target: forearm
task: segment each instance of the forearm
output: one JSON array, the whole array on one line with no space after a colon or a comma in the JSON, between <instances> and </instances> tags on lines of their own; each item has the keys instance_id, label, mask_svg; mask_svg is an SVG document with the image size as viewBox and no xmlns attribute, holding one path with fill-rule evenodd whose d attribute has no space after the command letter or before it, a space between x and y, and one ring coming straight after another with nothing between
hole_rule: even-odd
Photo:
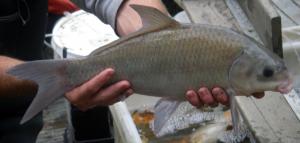
<instances>
[{"instance_id":1,"label":"forearm","mask_svg":"<svg viewBox=\"0 0 300 143\"><path fill-rule=\"evenodd\" d=\"M137 12L133 10L130 6L130 5L134 4L139 5L143 5L156 8L157 9L168 15L168 13L164 5L161 1L162 0L127 0L120 7L116 16L116 26L115 28L118 34L121 36L127 35L138 30L142 27L142 22L140 17L137 13Z\"/></svg>"},{"instance_id":2,"label":"forearm","mask_svg":"<svg viewBox=\"0 0 300 143\"><path fill-rule=\"evenodd\" d=\"M29 81L21 80L14 78L14 77L7 74L6 73L7 70L19 64L23 63L22 61L7 57L3 56L0 56L0 96L15 96L30 95L34 95L37 89L37 85L34 83Z\"/></svg>"},{"instance_id":3,"label":"forearm","mask_svg":"<svg viewBox=\"0 0 300 143\"><path fill-rule=\"evenodd\" d=\"M90 12L94 14L105 23L109 24L110 25L114 28L115 28L115 23L117 12L124 0L70 0L73 2L82 9L86 11Z\"/></svg>"},{"instance_id":4,"label":"forearm","mask_svg":"<svg viewBox=\"0 0 300 143\"><path fill-rule=\"evenodd\" d=\"M133 32L136 31L142 27L142 23L139 16L138 15L130 6L130 4L133 4L144 5L156 8L165 13L168 14L168 13L164 5L161 1L162 0L71 0L75 3L80 7L85 10L95 14L95 15L105 23L111 25L120 36L123 36Z\"/></svg>"}]
</instances>

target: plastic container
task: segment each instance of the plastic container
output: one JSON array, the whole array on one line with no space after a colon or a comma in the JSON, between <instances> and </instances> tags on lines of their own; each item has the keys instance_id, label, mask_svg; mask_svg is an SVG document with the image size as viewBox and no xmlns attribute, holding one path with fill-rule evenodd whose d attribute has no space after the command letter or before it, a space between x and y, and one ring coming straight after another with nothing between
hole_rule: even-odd
<instances>
[{"instance_id":1,"label":"plastic container","mask_svg":"<svg viewBox=\"0 0 300 143\"><path fill-rule=\"evenodd\" d=\"M66 14L66 16L62 18L58 21L53 29L52 36L51 45L57 55L54 57L59 59L63 57L63 53L66 53L67 58L79 58L85 56L89 54L94 50L115 40L119 38L117 37L113 30L110 26L105 24L99 20L96 16L90 13L81 10L70 14ZM64 49L67 49L67 51L63 52Z\"/></svg>"}]
</instances>

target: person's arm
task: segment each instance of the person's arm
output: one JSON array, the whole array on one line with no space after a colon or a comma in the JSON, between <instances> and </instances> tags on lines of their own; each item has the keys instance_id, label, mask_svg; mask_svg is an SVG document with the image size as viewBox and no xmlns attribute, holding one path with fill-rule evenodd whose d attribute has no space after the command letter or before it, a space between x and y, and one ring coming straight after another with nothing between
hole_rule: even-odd
<instances>
[{"instance_id":1,"label":"person's arm","mask_svg":"<svg viewBox=\"0 0 300 143\"><path fill-rule=\"evenodd\" d=\"M82 9L89 12L94 14L103 22L110 25L115 29L116 20L116 16L118 11L124 0L71 0L72 2Z\"/></svg>"},{"instance_id":2,"label":"person's arm","mask_svg":"<svg viewBox=\"0 0 300 143\"><path fill-rule=\"evenodd\" d=\"M84 10L85 10L94 14L105 23L106 23L112 26L116 31L116 33L122 36L126 35L137 30L142 27L142 25L140 19L138 15L134 10L129 7L130 4L134 4L143 5L154 7L162 11L167 14L169 14L168 13L165 7L161 1L162 0L71 0L77 5Z\"/></svg>"},{"instance_id":3,"label":"person's arm","mask_svg":"<svg viewBox=\"0 0 300 143\"><path fill-rule=\"evenodd\" d=\"M34 83L29 81L16 79L16 78L7 74L6 75L6 70L16 65L23 63L22 61L15 59L3 56L0 56L0 96L16 96L29 95L33 95L36 93L37 89L37 85Z\"/></svg>"},{"instance_id":4,"label":"person's arm","mask_svg":"<svg viewBox=\"0 0 300 143\"><path fill-rule=\"evenodd\" d=\"M142 22L140 17L137 12L130 7L131 4L143 5L146 6L153 7L159 10L167 15L169 15L169 14L166 8L162 2L160 1L162 0L127 0L120 7L116 16L116 26L115 28L117 33L121 36L125 36L142 28Z\"/></svg>"}]
</instances>

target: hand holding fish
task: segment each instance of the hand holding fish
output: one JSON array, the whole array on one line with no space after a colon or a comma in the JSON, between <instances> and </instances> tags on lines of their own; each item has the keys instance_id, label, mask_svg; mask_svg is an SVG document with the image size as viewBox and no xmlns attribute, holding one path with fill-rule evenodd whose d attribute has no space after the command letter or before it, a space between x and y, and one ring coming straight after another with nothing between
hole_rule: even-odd
<instances>
[{"instance_id":1,"label":"hand holding fish","mask_svg":"<svg viewBox=\"0 0 300 143\"><path fill-rule=\"evenodd\" d=\"M187 91L186 96L187 100L194 106L199 107L203 107L201 106L208 105L214 107L218 105L218 103L220 103L224 105L229 105L229 100L228 96L227 96L225 91L221 88L217 87L213 88L211 92L209 91L207 87L202 87L196 92L192 90Z\"/></svg>"},{"instance_id":2,"label":"hand holding fish","mask_svg":"<svg viewBox=\"0 0 300 143\"><path fill-rule=\"evenodd\" d=\"M203 107L204 105L208 105L212 107L214 107L218 105L218 103L220 103L224 105L229 106L229 97L225 91L220 87L214 87L210 92L209 89L206 87L201 87L197 92L193 90L191 90L187 91L186 96L185 94L187 101L188 99L189 103L196 107ZM258 99L264 97L264 92L259 92L257 93L253 93L253 97L257 98Z\"/></svg>"},{"instance_id":3,"label":"hand holding fish","mask_svg":"<svg viewBox=\"0 0 300 143\"><path fill-rule=\"evenodd\" d=\"M130 87L130 83L127 81L123 80L116 83L107 87L103 87L105 83L107 83L112 77L114 73L114 69L108 68L101 72L93 78L80 86L66 93L65 96L73 105L77 106L80 110L84 111L94 107L97 106L106 106L114 104L114 103L126 98L127 97L133 93L133 91Z\"/></svg>"}]
</instances>

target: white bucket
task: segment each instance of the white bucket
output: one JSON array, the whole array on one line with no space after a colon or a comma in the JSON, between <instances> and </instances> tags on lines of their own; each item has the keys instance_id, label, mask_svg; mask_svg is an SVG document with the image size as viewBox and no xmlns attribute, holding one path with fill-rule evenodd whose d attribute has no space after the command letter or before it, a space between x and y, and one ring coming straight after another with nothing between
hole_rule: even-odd
<instances>
[{"instance_id":1,"label":"white bucket","mask_svg":"<svg viewBox=\"0 0 300 143\"><path fill-rule=\"evenodd\" d=\"M68 14L57 22L53 30L51 44L56 54L57 54L55 58L63 58L63 48L67 49L66 56L68 58L78 58L83 56L87 56L89 54L94 50L115 40L119 38L114 32L114 31L110 26L105 24L99 20L96 16L90 13L81 10L70 14Z\"/></svg>"},{"instance_id":2,"label":"white bucket","mask_svg":"<svg viewBox=\"0 0 300 143\"><path fill-rule=\"evenodd\" d=\"M54 51L54 59L71 58L80 58L89 55L92 51L119 38L114 32L111 26L105 24L101 21L94 15L90 13L81 10L70 14L68 14L57 22L53 30L52 36L51 45ZM120 138L116 139L122 142L141 143L141 140L135 125L132 119L129 111L127 107L125 102L119 102L109 107L113 116L115 127L115 133L119 135ZM71 118L70 113L67 113L68 119L69 127L72 128ZM67 107L70 112L70 106L68 102Z\"/></svg>"}]
</instances>

